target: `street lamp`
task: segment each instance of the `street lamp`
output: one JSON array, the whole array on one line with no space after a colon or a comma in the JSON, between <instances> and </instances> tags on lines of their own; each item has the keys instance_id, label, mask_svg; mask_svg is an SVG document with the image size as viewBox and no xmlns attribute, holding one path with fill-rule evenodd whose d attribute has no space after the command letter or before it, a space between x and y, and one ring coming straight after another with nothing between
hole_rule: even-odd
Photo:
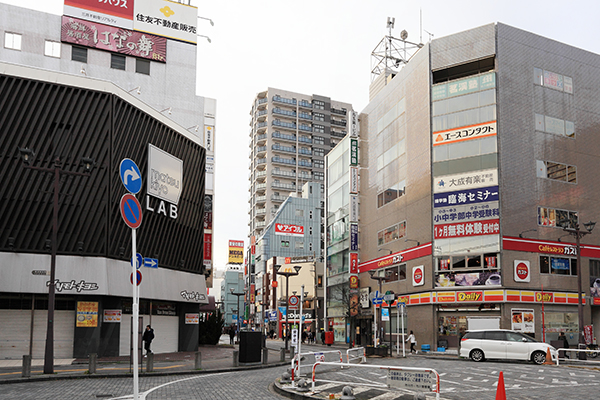
<instances>
[{"instance_id":1,"label":"street lamp","mask_svg":"<svg viewBox=\"0 0 600 400\"><path fill-rule=\"evenodd\" d=\"M384 276L376 275L375 274L376 270L372 270L368 272L371 278L372 279L378 281L379 286L379 290L380 296L382 293L382 282L387 280L388 279L387 272ZM379 337L378 325L379 327L381 323L381 305L380 307L380 313L375 315L375 332L376 334L375 347L378 347L378 343L377 340Z\"/></svg>"},{"instance_id":2,"label":"street lamp","mask_svg":"<svg viewBox=\"0 0 600 400\"><path fill-rule=\"evenodd\" d=\"M579 348L585 348L584 325L583 317L582 290L582 268L580 256L580 239L584 236L591 233L595 226L595 222L591 221L583 224L586 230L582 232L578 223L575 223L573 228L567 226L564 226L562 230L575 237L576 241L577 263L578 300L578 314L579 336L578 345L579 343ZM585 352L579 352L579 360L587 360Z\"/></svg>"},{"instance_id":3,"label":"street lamp","mask_svg":"<svg viewBox=\"0 0 600 400\"><path fill-rule=\"evenodd\" d=\"M230 288L230 293L235 296L237 297L237 308L238 306L237 322L238 332L242 331L239 323L240 317L240 307L239 300L240 296L244 296L245 294L244 292L240 293L238 293L234 292L234 288Z\"/></svg>"},{"instance_id":4,"label":"street lamp","mask_svg":"<svg viewBox=\"0 0 600 400\"><path fill-rule=\"evenodd\" d=\"M54 174L53 193L53 220L51 240L51 258L49 290L46 340L45 344L44 367L44 374L53 374L54 346L54 322L55 300L55 278L56 266L57 244L58 220L59 196L59 187L61 174L73 176L81 176L88 177L95 164L93 159L89 158L82 158L80 163L84 168L84 173L75 172L64 170L59 157L54 160L54 166L50 168L36 167L31 165L35 156L34 151L28 148L18 148L25 168L48 173Z\"/></svg>"},{"instance_id":5,"label":"street lamp","mask_svg":"<svg viewBox=\"0 0 600 400\"><path fill-rule=\"evenodd\" d=\"M285 350L288 351L289 329L289 323L288 325L289 317L288 307L289 291L289 276L298 276L301 266L294 266L294 271L288 268L284 271L281 270L281 265L275 265L275 270L277 274L285 276L286 280L286 323L285 346Z\"/></svg>"}]
</instances>

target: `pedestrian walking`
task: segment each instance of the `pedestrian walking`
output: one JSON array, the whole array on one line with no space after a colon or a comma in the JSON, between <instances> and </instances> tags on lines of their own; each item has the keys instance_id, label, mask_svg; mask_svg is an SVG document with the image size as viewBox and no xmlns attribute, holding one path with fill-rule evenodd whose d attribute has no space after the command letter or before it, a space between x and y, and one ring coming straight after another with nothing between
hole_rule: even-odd
<instances>
[{"instance_id":1,"label":"pedestrian walking","mask_svg":"<svg viewBox=\"0 0 600 400\"><path fill-rule=\"evenodd\" d=\"M410 346L410 351L412 354L413 350L416 354L418 354L418 350L415 349L417 342L416 338L412 330L411 329L410 334L407 338L406 341L407 343L410 339L411 348Z\"/></svg>"},{"instance_id":2,"label":"pedestrian walking","mask_svg":"<svg viewBox=\"0 0 600 400\"><path fill-rule=\"evenodd\" d=\"M147 324L146 329L142 337L142 341L144 341L144 349L146 350L146 354L145 356L152 353L151 348L150 350L151 343L155 336L154 331L149 324L148 326Z\"/></svg>"},{"instance_id":3,"label":"pedestrian walking","mask_svg":"<svg viewBox=\"0 0 600 400\"><path fill-rule=\"evenodd\" d=\"M325 330L324 332L323 328L321 328L321 336L320 334L321 338L322 344L325 344Z\"/></svg>"},{"instance_id":4,"label":"pedestrian walking","mask_svg":"<svg viewBox=\"0 0 600 400\"><path fill-rule=\"evenodd\" d=\"M230 345L232 345L234 344L234 340L236 332L236 330L234 326L233 325L229 327L229 333L230 341Z\"/></svg>"},{"instance_id":5,"label":"pedestrian walking","mask_svg":"<svg viewBox=\"0 0 600 400\"><path fill-rule=\"evenodd\" d=\"M570 345L564 332L561 332L558 338L558 340L562 341L562 347L568 349ZM560 353L564 353L564 357L566 358L570 358L568 352L561 351L563 352Z\"/></svg>"}]
</instances>

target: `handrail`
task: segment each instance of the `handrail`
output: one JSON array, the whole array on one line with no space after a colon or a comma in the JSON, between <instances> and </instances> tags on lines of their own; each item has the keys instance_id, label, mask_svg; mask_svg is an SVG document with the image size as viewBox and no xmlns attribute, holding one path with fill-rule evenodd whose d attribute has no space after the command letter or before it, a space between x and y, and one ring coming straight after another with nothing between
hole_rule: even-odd
<instances>
[{"instance_id":1,"label":"handrail","mask_svg":"<svg viewBox=\"0 0 600 400\"><path fill-rule=\"evenodd\" d=\"M313 355L331 353L338 353L339 355L339 364L343 364L343 358L341 350L331 350L329 351L314 352L300 353L296 353L291 361L291 368L292 374L291 378L292 382L292 388L296 387L295 386L295 374L296 368L298 371L299 376L299 371L302 366L301 363L301 357L307 355ZM297 358L296 366L295 368L294 364ZM305 365L304 367L313 366L312 365Z\"/></svg>"},{"instance_id":2,"label":"handrail","mask_svg":"<svg viewBox=\"0 0 600 400\"><path fill-rule=\"evenodd\" d=\"M358 355L358 356L352 358L352 360L361 359L362 363L366 362L366 349L363 347L357 347L355 348L347 349L346 352L346 361L349 365L350 361L350 352L354 351L358 351L362 350L363 353L362 356Z\"/></svg>"},{"instance_id":3,"label":"handrail","mask_svg":"<svg viewBox=\"0 0 600 400\"><path fill-rule=\"evenodd\" d=\"M564 348L559 348L561 349L557 349L557 351L561 351L578 352L595 353L599 353L600 351L600 350L577 349L573 348L568 348L570 349ZM556 365L559 366L559 361L558 352L557 354L556 361ZM572 361L577 361L577 359L573 358Z\"/></svg>"},{"instance_id":4,"label":"handrail","mask_svg":"<svg viewBox=\"0 0 600 400\"><path fill-rule=\"evenodd\" d=\"M436 400L440 400L440 374L434 369L410 367L385 366L375 365L351 364L341 364L342 368L345 366L355 368L371 368L384 369L390 371L394 370L397 371L409 371L433 373L435 374L436 378L435 390L431 390L436 393ZM316 366L323 365L340 366L340 363L326 362L317 362L313 365L312 378L312 386L311 390L315 392L316 370ZM346 382L326 380L319 380L322 382L342 384L351 384L351 382ZM384 385L378 384L380 385L361 383L360 386L380 387L384 387Z\"/></svg>"}]
</instances>

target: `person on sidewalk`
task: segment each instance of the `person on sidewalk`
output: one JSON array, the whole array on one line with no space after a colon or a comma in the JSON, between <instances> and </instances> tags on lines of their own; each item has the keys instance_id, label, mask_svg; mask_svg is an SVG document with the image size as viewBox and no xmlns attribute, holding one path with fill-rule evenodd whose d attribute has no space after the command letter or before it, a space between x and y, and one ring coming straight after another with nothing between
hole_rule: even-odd
<instances>
[{"instance_id":1,"label":"person on sidewalk","mask_svg":"<svg viewBox=\"0 0 600 400\"><path fill-rule=\"evenodd\" d=\"M411 345L410 350L411 354L414 351L417 355L418 353L418 352L415 348L415 347L417 343L416 337L415 337L413 332L411 329L410 334L407 338L406 341L407 342L410 340Z\"/></svg>"},{"instance_id":2,"label":"person on sidewalk","mask_svg":"<svg viewBox=\"0 0 600 400\"><path fill-rule=\"evenodd\" d=\"M229 333L230 341L230 345L232 345L234 344L234 340L236 332L236 330L234 326L233 325L229 327Z\"/></svg>"},{"instance_id":3,"label":"person on sidewalk","mask_svg":"<svg viewBox=\"0 0 600 400\"><path fill-rule=\"evenodd\" d=\"M564 343L562 344L563 348L564 348L568 349L570 345L564 332L561 331L560 336L559 334L558 340L562 341ZM562 351L562 353L564 353L565 358L570 358L569 356L569 352Z\"/></svg>"},{"instance_id":4,"label":"person on sidewalk","mask_svg":"<svg viewBox=\"0 0 600 400\"><path fill-rule=\"evenodd\" d=\"M142 341L144 341L144 348L146 351L146 356L151 353L152 353L151 348L150 350L151 343L155 336L154 334L154 330L152 329L150 325L147 325L143 335L142 337Z\"/></svg>"}]
</instances>

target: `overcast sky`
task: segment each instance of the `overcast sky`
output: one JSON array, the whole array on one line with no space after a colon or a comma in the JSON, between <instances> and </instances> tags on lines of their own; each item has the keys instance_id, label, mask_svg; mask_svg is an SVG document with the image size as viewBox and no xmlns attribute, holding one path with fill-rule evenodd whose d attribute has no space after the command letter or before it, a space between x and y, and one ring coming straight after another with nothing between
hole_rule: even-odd
<instances>
[{"instance_id":1,"label":"overcast sky","mask_svg":"<svg viewBox=\"0 0 600 400\"><path fill-rule=\"evenodd\" d=\"M302 1L192 0L192 5L198 6L198 15L214 20L214 27L206 20L198 20L198 33L209 36L212 43L198 37L197 94L217 99L215 204L213 247L214 266L222 270L227 263L228 239L244 240L248 244L249 113L253 99L257 93L272 87L308 94L324 95L336 100L352 103L355 110L360 111L367 105L371 65L371 52L386 33L386 17L395 17L394 37L399 37L402 30L407 30L409 42L428 41L430 33L437 38L493 22L500 22L596 53L600 53L599 1L517 0L416 0L412 1L306 0ZM62 15L63 0L0 0L2 2ZM420 29L420 9L422 13L422 40Z\"/></svg>"}]
</instances>

